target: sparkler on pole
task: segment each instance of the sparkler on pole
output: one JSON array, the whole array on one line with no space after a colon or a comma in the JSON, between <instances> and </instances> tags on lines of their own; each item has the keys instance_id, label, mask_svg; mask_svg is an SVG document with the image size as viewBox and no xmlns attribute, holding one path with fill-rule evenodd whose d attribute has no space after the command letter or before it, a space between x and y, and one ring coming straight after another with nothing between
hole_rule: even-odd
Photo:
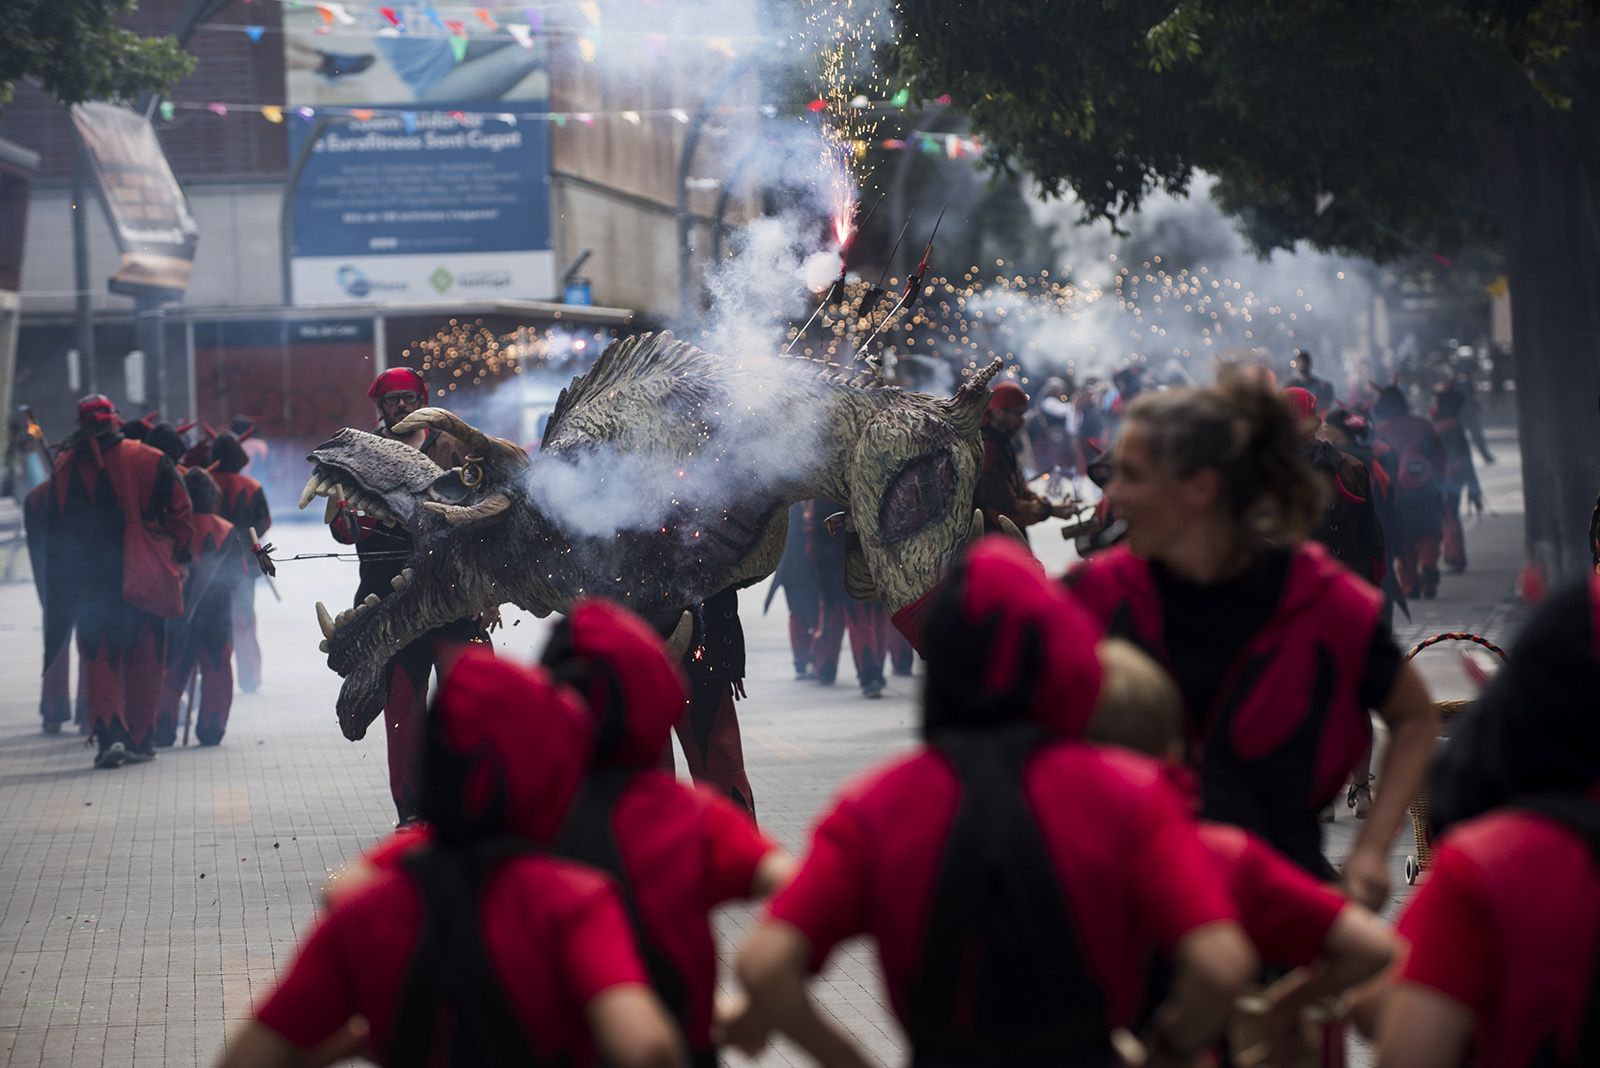
<instances>
[{"instance_id":1,"label":"sparkler on pole","mask_svg":"<svg viewBox=\"0 0 1600 1068\"><path fill-rule=\"evenodd\" d=\"M840 243L840 272L803 326L783 349L782 354L787 355L799 341L828 304L843 303L847 296L846 285L848 266L847 257L855 237L869 222L887 195L883 193L858 228L850 223L850 218L858 204L839 214L834 221L835 233Z\"/></svg>"},{"instance_id":2,"label":"sparkler on pole","mask_svg":"<svg viewBox=\"0 0 1600 1068\"><path fill-rule=\"evenodd\" d=\"M907 310L915 303L916 297L924 283L935 238L948 205L943 206L927 241L922 257L916 269L908 279L906 288L884 319L876 326L859 348L852 353L849 363L862 356L875 338L902 310ZM869 364L875 362L869 356Z\"/></svg>"}]
</instances>

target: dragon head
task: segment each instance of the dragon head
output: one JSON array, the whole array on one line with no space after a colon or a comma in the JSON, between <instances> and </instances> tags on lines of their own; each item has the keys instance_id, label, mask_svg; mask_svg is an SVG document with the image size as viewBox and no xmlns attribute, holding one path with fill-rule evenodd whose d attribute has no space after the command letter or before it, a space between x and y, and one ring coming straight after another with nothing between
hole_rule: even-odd
<instances>
[{"instance_id":1,"label":"dragon head","mask_svg":"<svg viewBox=\"0 0 1600 1068\"><path fill-rule=\"evenodd\" d=\"M848 467L850 525L858 535L859 552L847 559L847 577L852 595L881 602L893 613L919 599L939 582L972 539L974 489L983 457L977 430L988 398L987 384L1003 365L997 359L967 380L952 397L941 399L922 394L902 393L875 413L862 430Z\"/></svg>"},{"instance_id":2,"label":"dragon head","mask_svg":"<svg viewBox=\"0 0 1600 1068\"><path fill-rule=\"evenodd\" d=\"M514 443L482 433L451 412L428 407L411 414L393 429L404 436L427 426L453 435L466 447L468 455L462 466L445 472L422 453L397 440L346 428L311 452L313 471L299 502L303 509L317 496L328 497L330 520L340 499L372 522L369 538L401 531L410 537L393 536L394 553L404 554L404 568L385 597L370 593L364 601L335 615L319 602L315 608L330 666L345 679L337 706L345 736L358 739L381 710L386 691L385 664L410 642L446 622L468 618L504 602L547 604L525 569L516 568L506 547L546 534L535 511L519 505L525 492L526 453ZM368 552L384 552L380 540Z\"/></svg>"}]
</instances>

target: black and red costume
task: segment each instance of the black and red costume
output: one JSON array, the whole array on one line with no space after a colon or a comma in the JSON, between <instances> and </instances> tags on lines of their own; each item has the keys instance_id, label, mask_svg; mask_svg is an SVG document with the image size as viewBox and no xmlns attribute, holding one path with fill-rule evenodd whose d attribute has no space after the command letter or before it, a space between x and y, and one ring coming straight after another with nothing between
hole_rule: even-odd
<instances>
[{"instance_id":1,"label":"black and red costume","mask_svg":"<svg viewBox=\"0 0 1600 1068\"><path fill-rule=\"evenodd\" d=\"M252 528L259 539L264 537L272 522L269 506L261 482L241 472L251 459L237 437L230 432L223 432L211 443L209 472L219 488L221 499L219 512L246 541ZM247 554L241 554L236 563L236 572L229 584L233 592L230 623L239 687L244 693L253 693L261 682L261 651L256 632L255 583L263 577L254 560Z\"/></svg>"},{"instance_id":2,"label":"black and red costume","mask_svg":"<svg viewBox=\"0 0 1600 1068\"><path fill-rule=\"evenodd\" d=\"M1292 549L1269 549L1239 577L1209 586L1191 584L1119 545L1073 568L1065 581L1110 635L1134 641L1166 667L1185 698L1189 763L1199 774L1203 817L1254 831L1307 870L1326 878L1333 873L1322 853L1318 812L1340 790L1371 741L1370 710L1385 702L1404 661L1381 618L1380 593L1330 557L1320 545L1310 541Z\"/></svg>"},{"instance_id":3,"label":"black and red costume","mask_svg":"<svg viewBox=\"0 0 1600 1068\"><path fill-rule=\"evenodd\" d=\"M1600 688L1600 576L1592 576L1551 596L1522 632L1508 660L1477 702L1454 726L1451 742L1442 748L1430 784L1430 814L1439 833L1429 874L1403 913L1398 929L1412 944L1400 981L1425 986L1468 1009L1475 1023L1471 1063L1491 1068L1569 1068L1600 1063L1600 718L1595 717L1595 694Z\"/></svg>"},{"instance_id":4,"label":"black and red costume","mask_svg":"<svg viewBox=\"0 0 1600 1068\"><path fill-rule=\"evenodd\" d=\"M811 851L795 880L772 901L769 916L797 929L810 942L813 968L820 968L835 945L860 933L873 936L894 1012L910 1037L913 1064L1116 1064L1109 1032L1132 1021L1140 1005L1148 953L1153 946L1171 950L1187 932L1235 914L1181 800L1153 761L1076 741L1093 709L1100 678L1093 626L1063 590L1046 581L1023 550L1005 539L989 538L952 572L927 617L926 746L849 786L815 829Z\"/></svg>"},{"instance_id":5,"label":"black and red costume","mask_svg":"<svg viewBox=\"0 0 1600 1068\"><path fill-rule=\"evenodd\" d=\"M746 668L744 632L738 614L738 590L730 587L692 609L693 635L681 665L688 681L688 700L681 710L675 730L693 781L712 787L754 817L755 804L744 761L735 700L735 689L742 685Z\"/></svg>"},{"instance_id":6,"label":"black and red costume","mask_svg":"<svg viewBox=\"0 0 1600 1068\"><path fill-rule=\"evenodd\" d=\"M866 696L879 697L885 688L884 665L888 650L889 617L881 605L851 597L846 586L846 562L849 535L841 528L836 534L826 527L827 518L844 512L843 504L820 497L804 504L805 549L817 578L819 597L818 621L812 655L817 681L830 686L836 679L843 640L848 633L858 683Z\"/></svg>"},{"instance_id":7,"label":"black and red costume","mask_svg":"<svg viewBox=\"0 0 1600 1068\"><path fill-rule=\"evenodd\" d=\"M165 618L128 602L124 589L167 589L165 601L181 603L177 571L153 570L144 556L125 557L125 525L130 517L165 537L158 550L168 554L168 562L188 562L193 533L190 503L172 462L157 449L123 438L112 402L98 394L79 402L79 430L56 458L49 489L46 564L52 599L60 583L73 606L79 651L88 685L89 714L103 760L111 753L107 767L122 761L113 751L149 755L162 678Z\"/></svg>"},{"instance_id":8,"label":"black and red costume","mask_svg":"<svg viewBox=\"0 0 1600 1068\"><path fill-rule=\"evenodd\" d=\"M1003 381L993 387L981 427L983 459L974 489L974 508L982 511L985 529L989 533L1000 532L999 519L1003 515L1021 530L1050 517L1051 509L1048 501L1028 488L1017 453L1017 431L1008 432L993 424L991 417L997 412L1026 412L1028 405L1027 394L1015 382Z\"/></svg>"},{"instance_id":9,"label":"black and red costume","mask_svg":"<svg viewBox=\"0 0 1600 1068\"><path fill-rule=\"evenodd\" d=\"M391 791L400 822L415 818L417 802L417 763L429 678L438 667L441 650L471 642L488 643L488 636L477 620L463 619L435 628L406 646L389 661L387 698L383 709ZM358 605L370 594L384 599L394 592L392 583L403 571L415 544L410 532L398 524L390 525L342 508L329 525L333 537L341 543L355 545L359 558L359 584L351 605ZM462 465L467 449L455 437L428 427L418 450L446 471ZM372 400L391 390L414 389L426 397L426 388L419 374L408 368L394 368L377 377L368 392ZM373 432L386 437L394 437L382 424Z\"/></svg>"},{"instance_id":10,"label":"black and red costume","mask_svg":"<svg viewBox=\"0 0 1600 1068\"><path fill-rule=\"evenodd\" d=\"M640 619L608 601L579 600L553 633L541 660L554 679L573 687L586 699L597 737L587 773L576 793L552 848L560 855L603 871L614 878L655 991L680 1025L696 1066L717 1063L711 1038L717 959L708 912L722 903L750 897L759 862L776 848L742 810L707 789L685 787L661 766L687 696L685 683L659 638ZM426 831L397 833L365 857L375 868L388 869L430 837Z\"/></svg>"},{"instance_id":11,"label":"black and red costume","mask_svg":"<svg viewBox=\"0 0 1600 1068\"><path fill-rule=\"evenodd\" d=\"M1437 593L1444 504L1445 453L1435 428L1427 419L1411 414L1403 393L1393 385L1382 390L1374 408L1377 461L1385 467L1394 493L1394 529L1388 532L1395 545L1401 590L1408 596L1434 597Z\"/></svg>"},{"instance_id":12,"label":"black and red costume","mask_svg":"<svg viewBox=\"0 0 1600 1068\"><path fill-rule=\"evenodd\" d=\"M255 1012L257 1021L302 1049L313 1048L359 1014L371 1025L370 1054L382 1065L590 1065L596 1048L584 1020L589 1001L615 986L648 982L632 940L625 912L609 880L590 869L553 858L545 851L579 782L593 732L575 693L554 684L544 672L495 659L487 650L467 650L444 679L429 726L421 806L431 832L405 835L413 845L381 876L338 902L305 940L287 972Z\"/></svg>"},{"instance_id":13,"label":"black and red costume","mask_svg":"<svg viewBox=\"0 0 1600 1068\"><path fill-rule=\"evenodd\" d=\"M1482 490L1476 471L1465 415L1469 398L1460 385L1453 382L1442 386L1435 391L1430 414L1443 451L1444 461L1442 483L1442 521L1441 554L1444 565L1456 572L1464 571L1468 564L1461 516L1463 497L1481 512L1484 506Z\"/></svg>"},{"instance_id":14,"label":"black and red costume","mask_svg":"<svg viewBox=\"0 0 1600 1068\"><path fill-rule=\"evenodd\" d=\"M164 677L156 718L155 745L172 746L177 740L180 710L186 690L196 689L197 699L190 702L197 740L203 747L221 743L231 710L235 677L232 662L232 608L241 558L249 558L234 526L216 512L220 495L215 483L203 470L191 469L183 478L193 506L194 535L190 573L185 586L185 617L169 622Z\"/></svg>"}]
</instances>

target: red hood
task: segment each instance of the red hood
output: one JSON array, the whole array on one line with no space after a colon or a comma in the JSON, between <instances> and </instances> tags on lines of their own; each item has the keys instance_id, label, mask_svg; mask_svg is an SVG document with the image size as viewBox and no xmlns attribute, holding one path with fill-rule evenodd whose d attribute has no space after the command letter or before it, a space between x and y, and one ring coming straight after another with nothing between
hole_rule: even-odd
<instances>
[{"instance_id":1,"label":"red hood","mask_svg":"<svg viewBox=\"0 0 1600 1068\"><path fill-rule=\"evenodd\" d=\"M544 665L558 678L583 694L596 725L596 765L647 768L657 766L674 726L682 716L688 696L684 680L661 638L642 619L614 602L586 597L575 602L566 619L556 628L542 658Z\"/></svg>"},{"instance_id":2,"label":"red hood","mask_svg":"<svg viewBox=\"0 0 1600 1068\"><path fill-rule=\"evenodd\" d=\"M992 535L979 542L946 580L927 618L928 672L925 700L929 726L959 723L977 725L1029 718L1049 724L1074 737L1083 735L1100 692L1102 669L1095 649L1102 629L1059 583L1051 582L1028 551L1002 535Z\"/></svg>"},{"instance_id":3,"label":"red hood","mask_svg":"<svg viewBox=\"0 0 1600 1068\"><path fill-rule=\"evenodd\" d=\"M558 828L587 764L593 731L577 695L551 678L545 670L500 659L482 647L470 646L455 659L441 685L426 736L424 762L423 815L442 837L457 838L512 832L538 842L548 841Z\"/></svg>"}]
</instances>

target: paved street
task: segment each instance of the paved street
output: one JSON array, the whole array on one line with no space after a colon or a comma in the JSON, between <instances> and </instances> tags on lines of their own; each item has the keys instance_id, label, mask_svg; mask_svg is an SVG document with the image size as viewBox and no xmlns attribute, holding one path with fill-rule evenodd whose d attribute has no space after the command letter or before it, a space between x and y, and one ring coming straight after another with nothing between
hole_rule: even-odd
<instances>
[{"instance_id":1,"label":"paved street","mask_svg":"<svg viewBox=\"0 0 1600 1068\"><path fill-rule=\"evenodd\" d=\"M164 751L153 765L95 772L80 737L39 734L36 710L40 633L34 589L26 582L0 586L0 637L8 651L0 682L0 955L9 962L0 981L0 1063L11 1065L181 1065L208 1062L284 965L315 916L317 891L330 870L387 832L392 820L381 737L350 745L338 733L332 710L338 680L322 664L312 603L342 601L355 586L355 566L336 560L285 564L279 573L280 604L262 589L257 598L266 665L261 691L237 697L224 746ZM749 648L749 699L740 706L746 751L761 821L781 842L800 849L811 821L840 783L910 744L914 686L892 679L886 699L871 703L858 697L847 667L833 689L792 680L781 597L772 616L760 616L763 585L742 597ZM1501 462L1483 473L1495 514L1468 529L1474 569L1464 577L1447 577L1439 600L1413 606L1414 620L1396 624L1402 644L1440 630L1473 629L1504 636L1511 620L1503 606L1521 562L1521 496L1515 442L1503 432L1491 437ZM888 1018L868 946L858 945L837 957L821 986L826 1005L888 1064L903 1059L900 1036ZM271 533L283 554L333 548L318 525L283 523ZM1443 694L1467 692L1453 652L1425 653L1424 668ZM502 649L527 658L540 643L542 624L511 613ZM1035 533L1036 547L1054 571L1065 565L1069 552L1053 530ZM720 921L726 949L751 922L747 910L730 910ZM1343 813L1332 830L1337 851L1356 825ZM1396 886L1409 841L1403 835L1393 852ZM785 1065L794 1059L777 1049L760 1063Z\"/></svg>"}]
</instances>

